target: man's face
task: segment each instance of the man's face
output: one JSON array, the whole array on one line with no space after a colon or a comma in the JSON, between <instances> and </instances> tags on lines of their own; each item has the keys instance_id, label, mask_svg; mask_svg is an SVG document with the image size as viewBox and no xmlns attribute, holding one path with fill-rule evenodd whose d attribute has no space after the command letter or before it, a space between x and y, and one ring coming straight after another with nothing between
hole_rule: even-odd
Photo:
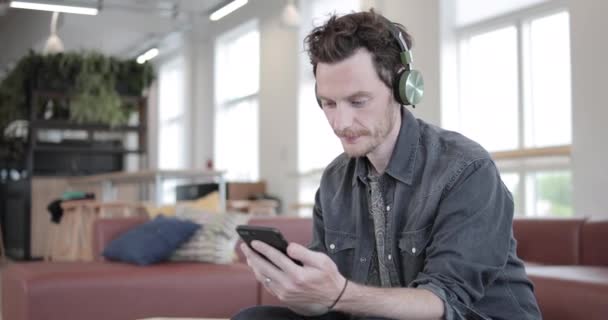
<instances>
[{"instance_id":1,"label":"man's face","mask_svg":"<svg viewBox=\"0 0 608 320\"><path fill-rule=\"evenodd\" d=\"M345 153L351 157L357 157L364 156L374 151L385 139L394 126L396 119L399 115L399 108L392 96L392 92L379 78L374 67L371 54L367 50L362 48L357 51L350 57L340 62L331 64L319 63L316 70L317 93L321 101L323 110L332 128L341 141Z\"/></svg>"}]
</instances>

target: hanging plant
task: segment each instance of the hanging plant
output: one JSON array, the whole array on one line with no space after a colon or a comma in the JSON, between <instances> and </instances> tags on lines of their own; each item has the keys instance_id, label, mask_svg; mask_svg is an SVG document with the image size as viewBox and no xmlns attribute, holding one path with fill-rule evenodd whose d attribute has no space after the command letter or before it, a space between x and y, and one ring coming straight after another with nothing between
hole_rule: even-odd
<instances>
[{"instance_id":1,"label":"hanging plant","mask_svg":"<svg viewBox=\"0 0 608 320\"><path fill-rule=\"evenodd\" d=\"M108 124L113 126L125 123L128 119L129 114L133 111L128 106L124 106L117 92L115 82L118 66L111 60L99 54L92 53L88 55L83 59L80 70L75 82L75 91L78 93L72 101L70 107L70 119L78 123L87 123L94 122Z\"/></svg>"},{"instance_id":2,"label":"hanging plant","mask_svg":"<svg viewBox=\"0 0 608 320\"><path fill-rule=\"evenodd\" d=\"M103 123L113 126L126 123L131 110L127 108L123 108L123 104L119 96L113 88L109 86L108 82L103 80L102 76L98 74L87 74L83 72L79 76L76 81L76 90L80 93L71 101L70 108L70 119L78 123Z\"/></svg>"},{"instance_id":3,"label":"hanging plant","mask_svg":"<svg viewBox=\"0 0 608 320\"><path fill-rule=\"evenodd\" d=\"M154 79L154 71L151 65L147 64L140 65L133 60L121 60L95 52L72 52L43 55L30 51L0 83L0 130L5 128L11 122L18 119L27 119L27 101L28 89L59 92L67 94L72 97L69 104L69 120L80 123L92 123L105 124L113 126L126 123L130 114L137 110L137 105L132 102L126 102L120 97L126 95L140 97ZM44 105L44 100L41 106L35 106L41 109Z\"/></svg>"}]
</instances>

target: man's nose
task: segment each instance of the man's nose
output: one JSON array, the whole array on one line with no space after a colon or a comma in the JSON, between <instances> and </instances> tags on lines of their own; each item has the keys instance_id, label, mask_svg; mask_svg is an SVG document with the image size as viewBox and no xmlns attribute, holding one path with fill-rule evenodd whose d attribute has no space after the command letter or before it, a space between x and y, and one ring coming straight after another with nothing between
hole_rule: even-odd
<instances>
[{"instance_id":1,"label":"man's nose","mask_svg":"<svg viewBox=\"0 0 608 320\"><path fill-rule=\"evenodd\" d=\"M350 127L353 125L354 117L353 111L350 107L343 104L337 104L334 114L332 126L335 130L340 131Z\"/></svg>"}]
</instances>

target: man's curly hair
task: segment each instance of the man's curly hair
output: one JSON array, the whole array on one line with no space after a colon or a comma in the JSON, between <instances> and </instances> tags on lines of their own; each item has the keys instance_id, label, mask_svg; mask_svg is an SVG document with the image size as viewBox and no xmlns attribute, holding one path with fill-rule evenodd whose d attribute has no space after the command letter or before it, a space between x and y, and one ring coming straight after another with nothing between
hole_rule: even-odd
<instances>
[{"instance_id":1,"label":"man's curly hair","mask_svg":"<svg viewBox=\"0 0 608 320\"><path fill-rule=\"evenodd\" d=\"M334 14L324 25L314 28L304 41L306 50L309 56L315 76L318 63L336 63L348 58L361 48L365 48L372 54L374 66L379 77L388 87L392 89L392 82L398 71L403 67L400 60L401 49L396 38L391 32L388 25L389 21L371 8L369 11L353 13L339 17ZM408 48L412 48L412 39L403 25L396 23L392 24L401 31Z\"/></svg>"}]
</instances>

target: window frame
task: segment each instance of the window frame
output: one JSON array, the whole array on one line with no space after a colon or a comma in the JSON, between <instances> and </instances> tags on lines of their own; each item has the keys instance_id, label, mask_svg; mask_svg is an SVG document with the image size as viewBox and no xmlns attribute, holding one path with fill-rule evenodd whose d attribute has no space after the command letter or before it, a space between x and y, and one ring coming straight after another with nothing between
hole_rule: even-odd
<instances>
[{"instance_id":1,"label":"window frame","mask_svg":"<svg viewBox=\"0 0 608 320\"><path fill-rule=\"evenodd\" d=\"M214 86L213 94L214 122L214 149L213 153L214 165L221 168L221 163L218 163L218 138L217 136L220 131L218 128L218 120L222 113L236 107L243 102L249 102L256 105L257 121L257 129L255 133L255 138L257 141L257 150L255 155L256 165L254 172L249 173L249 177L246 178L238 175L233 177L240 181L257 181L260 177L260 147L259 124L260 108L259 106L261 69L258 66L257 89L255 92L249 93L243 95L239 94L228 98L222 97L218 97L220 83L218 75L221 68L218 64L218 57L221 46L231 43L242 37L248 33L253 31L257 32L258 42L257 47L258 53L258 57L261 58L261 40L260 23L258 19L252 19L238 25L231 29L219 34L214 40L213 45L214 64L213 68ZM226 167L226 177L231 179L231 174Z\"/></svg>"},{"instance_id":2,"label":"window frame","mask_svg":"<svg viewBox=\"0 0 608 320\"><path fill-rule=\"evenodd\" d=\"M297 201L292 207L301 216L312 216L312 209L314 206L314 193L312 196L304 194L304 190L310 190L311 185L320 183L322 173L331 160L321 167L316 167L313 165L307 165L302 163L303 158L302 154L304 151L302 145L302 128L306 127L310 127L310 123L304 123L300 117L300 112L315 112L324 113L319 109L315 110L309 108L318 108L316 102L312 105L302 105L303 101L302 94L311 94L303 91L305 87L316 82L315 77L311 71L310 63L305 52L302 51L298 60L298 86L297 107L298 119L297 123L298 131L298 151L296 176L298 188ZM299 4L302 20L298 32L298 36L301 42L312 28L320 23L321 20L326 20L325 17L313 16L315 1L323 2L327 0L300 0ZM341 144L337 138L332 136L327 139L336 139L336 157L343 152ZM357 4L357 10L361 9L364 5L363 0L356 0ZM345 14L349 12L336 12L339 14ZM308 109L303 111L303 108ZM322 115L323 119L326 116ZM325 122L324 125L329 125Z\"/></svg>"},{"instance_id":3,"label":"window frame","mask_svg":"<svg viewBox=\"0 0 608 320\"><path fill-rule=\"evenodd\" d=\"M535 19L540 19L564 12L568 14L570 26L570 10L563 0L543 3L454 28L454 37L457 50L454 51L456 56L456 72L458 79L458 90L456 94L457 102L455 106L457 114L461 115L461 90L463 86L462 79L462 42L466 41L475 36L512 26L516 28L516 42L518 74L518 107L518 148L510 150L491 152L491 156L495 160L501 174L516 174L520 177L517 190L519 198L515 208L515 213L521 213L526 216L537 216L538 212L528 212L527 208L532 207L528 194L528 177L537 173L551 171L572 171L571 163L572 147L572 140L567 144L538 147L526 147L526 87L527 82L526 65L528 57L525 56L526 50L526 40L524 32L529 32L531 24ZM570 101L570 111L572 114L572 101ZM572 77L569 85L572 89ZM567 49L572 49L571 44ZM447 107L443 105L442 110Z\"/></svg>"}]
</instances>

